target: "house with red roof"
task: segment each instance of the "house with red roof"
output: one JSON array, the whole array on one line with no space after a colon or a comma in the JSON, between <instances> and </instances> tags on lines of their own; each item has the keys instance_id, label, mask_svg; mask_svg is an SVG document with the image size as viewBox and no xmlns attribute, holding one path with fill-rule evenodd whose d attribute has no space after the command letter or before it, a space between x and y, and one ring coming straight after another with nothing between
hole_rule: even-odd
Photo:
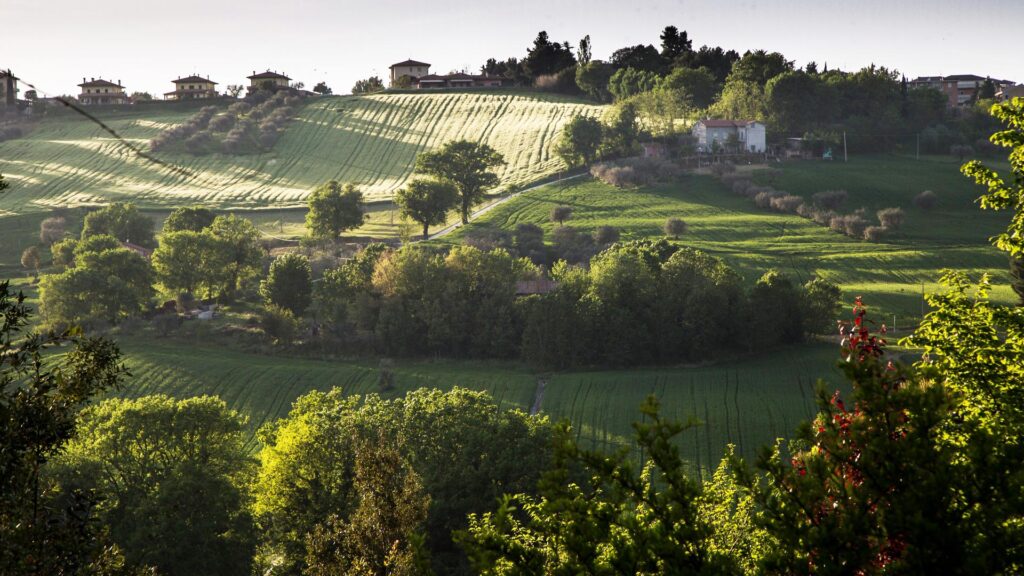
<instances>
[{"instance_id":1,"label":"house with red roof","mask_svg":"<svg viewBox=\"0 0 1024 576\"><path fill-rule=\"evenodd\" d=\"M698 121L694 126L692 132L697 140L698 149L704 152L724 151L731 152L764 153L766 149L766 129L763 123L756 121L746 121L707 119Z\"/></svg>"},{"instance_id":2,"label":"house with red roof","mask_svg":"<svg viewBox=\"0 0 1024 576\"><path fill-rule=\"evenodd\" d=\"M250 83L249 92L253 92L257 90L264 89L276 90L278 88L285 88L289 87L291 79L285 75L268 70L257 74L254 70L252 75L248 76Z\"/></svg>"},{"instance_id":3,"label":"house with red roof","mask_svg":"<svg viewBox=\"0 0 1024 576\"><path fill-rule=\"evenodd\" d=\"M401 79L406 76L413 85L418 78L428 75L431 64L410 59L396 63L389 67L390 72L389 81L391 87L395 87L401 84Z\"/></svg>"},{"instance_id":4,"label":"house with red roof","mask_svg":"<svg viewBox=\"0 0 1024 576\"><path fill-rule=\"evenodd\" d=\"M78 85L81 89L78 99L79 103L86 106L97 105L121 105L129 103L129 99L124 87L119 80L115 83L107 80L92 78L88 81L83 77L83 82Z\"/></svg>"},{"instance_id":5,"label":"house with red roof","mask_svg":"<svg viewBox=\"0 0 1024 576\"><path fill-rule=\"evenodd\" d=\"M196 75L193 75L171 81L175 85L175 90L164 94L165 100L188 100L214 98L218 96L215 86L218 84L208 78L204 78Z\"/></svg>"}]
</instances>

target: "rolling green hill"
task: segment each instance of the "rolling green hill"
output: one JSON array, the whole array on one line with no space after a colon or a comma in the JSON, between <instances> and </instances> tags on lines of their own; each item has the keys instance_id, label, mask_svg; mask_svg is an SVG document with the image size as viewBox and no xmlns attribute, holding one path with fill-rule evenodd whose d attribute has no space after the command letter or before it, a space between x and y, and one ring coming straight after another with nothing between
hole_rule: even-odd
<instances>
[{"instance_id":1,"label":"rolling green hill","mask_svg":"<svg viewBox=\"0 0 1024 576\"><path fill-rule=\"evenodd\" d=\"M550 153L554 136L565 121L578 114L598 114L602 108L559 96L505 92L466 92L433 94L390 94L317 98L305 104L271 153L242 156L214 155L197 157L182 153L157 154L161 160L187 169L192 175L187 177L138 157L94 123L77 115L46 119L25 137L0 144L0 170L13 186L0 200L0 215L44 211L54 208L128 200L150 210L200 203L217 209L254 209L299 207L311 189L329 178L360 183L369 200L385 200L409 178L417 154L454 139L481 140L503 153L508 164L499 170L504 187L525 184L561 170L564 164ZM101 113L100 118L128 140L143 146L162 130L184 121L191 112L150 110L145 112Z\"/></svg>"},{"instance_id":2,"label":"rolling green hill","mask_svg":"<svg viewBox=\"0 0 1024 576\"><path fill-rule=\"evenodd\" d=\"M992 275L994 299L1012 301L1005 256L988 244L988 238L1004 228L1008 215L982 211L972 202L981 192L958 172L959 163L946 158L916 161L905 157L860 158L847 164L814 162L785 164L775 178L774 187L805 196L828 189L846 189L850 196L844 211L866 206L870 218L879 208L901 206L906 212L906 223L880 243L851 239L803 218L759 209L748 199L737 196L710 176L692 175L674 183L624 191L594 180L557 184L528 192L514 200L498 206L466 227L438 241L456 244L467 231L482 228L513 230L518 223L540 224L549 236L555 225L548 218L555 205L569 205L575 210L567 224L589 232L604 224L620 228L623 240L665 237L662 228L667 217L680 217L689 224L689 232L678 242L722 257L752 283L769 268L776 268L803 282L817 274L841 286L847 301L860 294L891 327L892 314L897 315L897 328L915 326L922 313L922 291L935 291L943 268L965 271L976 279L983 273ZM924 189L933 189L941 200L934 210L926 214L913 206L912 197Z\"/></svg>"}]
</instances>

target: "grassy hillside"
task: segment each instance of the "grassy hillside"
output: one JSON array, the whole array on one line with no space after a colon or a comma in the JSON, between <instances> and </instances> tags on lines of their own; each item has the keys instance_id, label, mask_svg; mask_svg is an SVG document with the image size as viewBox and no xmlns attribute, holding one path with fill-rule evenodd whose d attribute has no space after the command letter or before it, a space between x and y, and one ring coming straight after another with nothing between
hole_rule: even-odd
<instances>
[{"instance_id":1,"label":"grassy hillside","mask_svg":"<svg viewBox=\"0 0 1024 576\"><path fill-rule=\"evenodd\" d=\"M995 298L1011 301L1005 257L989 245L987 239L1004 227L1008 215L981 211L972 202L980 191L959 173L956 161L937 159L917 161L899 158L866 158L846 163L797 163L784 165L775 187L807 196L821 190L842 188L849 191L848 210L865 205L871 214L881 207L901 206L908 212L904 227L879 244L846 238L799 216L773 213L756 208L750 200L735 195L709 176L688 176L682 182L625 191L594 181L578 181L535 190L500 206L442 241L458 242L465 231L482 226L510 230L522 222L540 224L549 234L554 226L548 219L552 206L569 205L575 209L569 224L590 231L603 224L619 227L625 240L663 236L662 227L667 217L680 217L689 224L689 231L679 242L723 257L752 283L769 267L784 271L802 282L817 274L843 287L846 300L861 294L891 323L891 314L897 314L897 326L909 327L921 317L921 291L935 291L943 267L962 270L976 277L988 272L996 283ZM912 206L913 195L928 187L940 196L939 206L931 213L923 213Z\"/></svg>"},{"instance_id":2,"label":"grassy hillside","mask_svg":"<svg viewBox=\"0 0 1024 576\"><path fill-rule=\"evenodd\" d=\"M408 179L417 154L454 139L480 140L498 149L509 163L500 170L503 186L524 184L560 170L563 164L551 154L552 139L565 121L578 114L597 114L601 108L558 96L494 92L413 94L329 97L309 101L271 152L248 156L160 154L162 160L189 170L189 178L137 157L94 123L75 115L45 120L26 137L0 144L0 171L11 183L13 188L0 198L0 215L42 211L54 208L130 199L145 208L157 209L197 203L224 210L300 207L310 189L329 179L358 182L371 200L386 199ZM153 110L141 113L108 113L100 117L126 139L143 146L163 129L186 120L190 112Z\"/></svg>"},{"instance_id":3,"label":"grassy hillside","mask_svg":"<svg viewBox=\"0 0 1024 576\"><path fill-rule=\"evenodd\" d=\"M696 466L715 466L728 442L740 445L741 452L752 457L759 446L791 433L796 424L812 415L814 381L825 377L834 388L836 348L828 344L782 350L770 355L702 367L566 373L550 376L540 401L540 410L554 419L569 419L585 445L600 448L618 448L631 438L631 423L639 419L639 406L649 393L663 399L664 413L682 419L693 417L706 423L682 438L683 454ZM218 396L250 418L250 431L255 431L263 422L286 415L293 401L304 392L340 387L348 394L376 393L379 369L374 361L337 362L281 358L210 348L202 345L130 339L121 342L132 377L118 395L135 397L158 392L184 398L207 393ZM384 396L394 396L422 386L445 389L456 386L489 391L503 408L531 409L537 390L537 377L516 364L498 363L398 361L394 365L395 388Z\"/></svg>"}]
</instances>

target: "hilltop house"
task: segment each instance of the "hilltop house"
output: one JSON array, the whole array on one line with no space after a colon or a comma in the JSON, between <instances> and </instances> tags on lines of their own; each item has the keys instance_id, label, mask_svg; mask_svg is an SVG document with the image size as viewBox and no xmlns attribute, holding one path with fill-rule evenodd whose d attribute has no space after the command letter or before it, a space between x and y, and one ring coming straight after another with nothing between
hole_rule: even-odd
<instances>
[{"instance_id":1,"label":"hilltop house","mask_svg":"<svg viewBox=\"0 0 1024 576\"><path fill-rule=\"evenodd\" d=\"M1024 85L1013 86L1005 87L996 94L996 99L1002 101L1010 100L1017 97L1024 98Z\"/></svg>"},{"instance_id":2,"label":"hilltop house","mask_svg":"<svg viewBox=\"0 0 1024 576\"><path fill-rule=\"evenodd\" d=\"M763 153L766 149L766 133L765 124L755 121L713 120L707 119L696 123L692 132L697 140L698 149L704 152L712 152L718 150L727 150L733 146L735 152L744 152Z\"/></svg>"},{"instance_id":3,"label":"hilltop house","mask_svg":"<svg viewBox=\"0 0 1024 576\"><path fill-rule=\"evenodd\" d=\"M17 83L17 79L10 70L0 70L0 108L16 105L18 92Z\"/></svg>"},{"instance_id":4,"label":"hilltop house","mask_svg":"<svg viewBox=\"0 0 1024 576\"><path fill-rule=\"evenodd\" d=\"M218 95L215 87L217 83L207 78L203 78L196 75L192 75L184 78L180 78L172 81L175 86L175 90L164 94L165 99L170 100L184 100L214 98Z\"/></svg>"},{"instance_id":5,"label":"hilltop house","mask_svg":"<svg viewBox=\"0 0 1024 576\"><path fill-rule=\"evenodd\" d=\"M446 75L429 75L418 78L413 81L413 85L418 89L461 88L500 87L502 84L502 77L479 75L472 75L464 73L454 73Z\"/></svg>"},{"instance_id":6,"label":"hilltop house","mask_svg":"<svg viewBox=\"0 0 1024 576\"><path fill-rule=\"evenodd\" d=\"M78 97L79 102L83 105L121 105L129 103L129 99L125 92L124 86L120 84L119 79L116 83L101 79L92 78L87 82L84 77L82 83L78 85L82 90Z\"/></svg>"},{"instance_id":7,"label":"hilltop house","mask_svg":"<svg viewBox=\"0 0 1024 576\"><path fill-rule=\"evenodd\" d=\"M281 87L285 88L289 87L291 79L285 75L267 70L267 71L257 74L254 70L253 75L247 76L250 81L249 92L253 92L265 88L276 89Z\"/></svg>"},{"instance_id":8,"label":"hilltop house","mask_svg":"<svg viewBox=\"0 0 1024 576\"><path fill-rule=\"evenodd\" d=\"M401 78L404 76L409 78L410 82L415 83L415 80L422 76L429 74L430 64L409 59L405 61L394 64L389 67L390 71L389 83L391 87L395 87Z\"/></svg>"},{"instance_id":9,"label":"hilltop house","mask_svg":"<svg viewBox=\"0 0 1024 576\"><path fill-rule=\"evenodd\" d=\"M937 90L943 93L947 99L947 108L953 108L965 105L975 100L977 93L985 82L986 78L971 74L961 75L919 77L907 83L910 88L928 88ZM1014 85L1012 81L992 79L997 92Z\"/></svg>"}]
</instances>

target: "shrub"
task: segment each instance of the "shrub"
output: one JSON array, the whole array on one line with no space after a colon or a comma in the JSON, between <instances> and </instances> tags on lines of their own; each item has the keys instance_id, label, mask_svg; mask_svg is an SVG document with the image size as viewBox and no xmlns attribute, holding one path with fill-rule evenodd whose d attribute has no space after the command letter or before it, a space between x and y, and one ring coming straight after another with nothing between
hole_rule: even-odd
<instances>
[{"instance_id":1,"label":"shrub","mask_svg":"<svg viewBox=\"0 0 1024 576\"><path fill-rule=\"evenodd\" d=\"M595 243L599 246L604 246L612 244L616 242L620 239L620 233L618 229L612 226L605 225L597 228L594 233L593 236Z\"/></svg>"},{"instance_id":2,"label":"shrub","mask_svg":"<svg viewBox=\"0 0 1024 576\"><path fill-rule=\"evenodd\" d=\"M804 205L803 197L787 194L775 197L770 200L770 205L773 210L785 213L797 213L798 209Z\"/></svg>"},{"instance_id":3,"label":"shrub","mask_svg":"<svg viewBox=\"0 0 1024 576\"><path fill-rule=\"evenodd\" d=\"M823 226L830 226L831 219L837 214L830 210L813 209L811 219L816 223Z\"/></svg>"},{"instance_id":4,"label":"shrub","mask_svg":"<svg viewBox=\"0 0 1024 576\"><path fill-rule=\"evenodd\" d=\"M840 215L832 216L829 225L832 230L856 238L862 238L869 223L863 217L857 214L850 214L848 215Z\"/></svg>"},{"instance_id":5,"label":"shrub","mask_svg":"<svg viewBox=\"0 0 1024 576\"><path fill-rule=\"evenodd\" d=\"M298 322L293 313L289 310L285 308L271 304L265 307L260 314L260 325L265 334L273 340L275 344L288 344L294 340L298 331Z\"/></svg>"},{"instance_id":6,"label":"shrub","mask_svg":"<svg viewBox=\"0 0 1024 576\"><path fill-rule=\"evenodd\" d=\"M252 105L246 102L236 102L228 107L228 112L234 115L238 116L243 115L249 113L252 109Z\"/></svg>"},{"instance_id":7,"label":"shrub","mask_svg":"<svg viewBox=\"0 0 1024 576\"><path fill-rule=\"evenodd\" d=\"M212 136L206 131L201 131L194 134L185 140L185 150L194 155L201 155L209 153L209 148L213 142Z\"/></svg>"},{"instance_id":8,"label":"shrub","mask_svg":"<svg viewBox=\"0 0 1024 576\"><path fill-rule=\"evenodd\" d=\"M64 217L49 217L43 220L40 224L40 236L39 234L40 243L46 246L52 245L62 240L66 233L66 221Z\"/></svg>"},{"instance_id":9,"label":"shrub","mask_svg":"<svg viewBox=\"0 0 1024 576\"><path fill-rule=\"evenodd\" d=\"M742 179L732 182L732 189L734 193L740 196L746 196L748 191L754 186L753 182L747 179Z\"/></svg>"},{"instance_id":10,"label":"shrub","mask_svg":"<svg viewBox=\"0 0 1024 576\"><path fill-rule=\"evenodd\" d=\"M463 244L487 252L500 248L511 252L513 244L512 234L506 230L485 228L480 228L467 232L463 237Z\"/></svg>"},{"instance_id":11,"label":"shrub","mask_svg":"<svg viewBox=\"0 0 1024 576\"><path fill-rule=\"evenodd\" d=\"M772 200L781 197L786 196L786 193L769 189L757 193L754 197L755 206L765 209L772 209Z\"/></svg>"},{"instance_id":12,"label":"shrub","mask_svg":"<svg viewBox=\"0 0 1024 576\"><path fill-rule=\"evenodd\" d=\"M596 251L593 240L590 236L581 234L576 228L569 226L559 226L552 232L552 241L556 257L571 263L584 263L589 261Z\"/></svg>"},{"instance_id":13,"label":"shrub","mask_svg":"<svg viewBox=\"0 0 1024 576\"><path fill-rule=\"evenodd\" d=\"M677 239L682 235L686 233L688 229L686 222L679 218L672 217L666 220L664 227L664 230L667 235Z\"/></svg>"},{"instance_id":14,"label":"shrub","mask_svg":"<svg viewBox=\"0 0 1024 576\"><path fill-rule=\"evenodd\" d=\"M209 128L211 131L218 132L225 132L232 129L237 119L233 114L223 114L217 116L210 121Z\"/></svg>"},{"instance_id":15,"label":"shrub","mask_svg":"<svg viewBox=\"0 0 1024 576\"><path fill-rule=\"evenodd\" d=\"M736 171L735 165L729 162L721 162L723 163L718 163L711 166L710 170L713 175L717 177L722 177L727 174L732 173Z\"/></svg>"},{"instance_id":16,"label":"shrub","mask_svg":"<svg viewBox=\"0 0 1024 576\"><path fill-rule=\"evenodd\" d=\"M552 209L550 215L550 219L552 222L556 222L561 225L567 220L571 218L573 213L573 208L569 206L557 206Z\"/></svg>"},{"instance_id":17,"label":"shrub","mask_svg":"<svg viewBox=\"0 0 1024 576\"><path fill-rule=\"evenodd\" d=\"M864 229L863 236L865 240L876 242L881 240L888 231L889 229L883 226L869 226Z\"/></svg>"},{"instance_id":18,"label":"shrub","mask_svg":"<svg viewBox=\"0 0 1024 576\"><path fill-rule=\"evenodd\" d=\"M934 207L937 202L937 197L933 191L925 190L915 196L914 203L916 207L923 211L929 211Z\"/></svg>"},{"instance_id":19,"label":"shrub","mask_svg":"<svg viewBox=\"0 0 1024 576\"><path fill-rule=\"evenodd\" d=\"M847 200L849 194L844 190L832 190L817 193L812 196L812 200L814 204L820 207L831 210L835 210L841 207L843 203Z\"/></svg>"},{"instance_id":20,"label":"shrub","mask_svg":"<svg viewBox=\"0 0 1024 576\"><path fill-rule=\"evenodd\" d=\"M276 130L264 130L260 132L259 140L260 146L266 150L271 149L276 143L279 137L279 132Z\"/></svg>"},{"instance_id":21,"label":"shrub","mask_svg":"<svg viewBox=\"0 0 1024 576\"><path fill-rule=\"evenodd\" d=\"M890 230L895 230L900 227L904 220L904 211L900 208L896 207L894 208L886 208L878 211L877 216L881 225Z\"/></svg>"}]
</instances>

